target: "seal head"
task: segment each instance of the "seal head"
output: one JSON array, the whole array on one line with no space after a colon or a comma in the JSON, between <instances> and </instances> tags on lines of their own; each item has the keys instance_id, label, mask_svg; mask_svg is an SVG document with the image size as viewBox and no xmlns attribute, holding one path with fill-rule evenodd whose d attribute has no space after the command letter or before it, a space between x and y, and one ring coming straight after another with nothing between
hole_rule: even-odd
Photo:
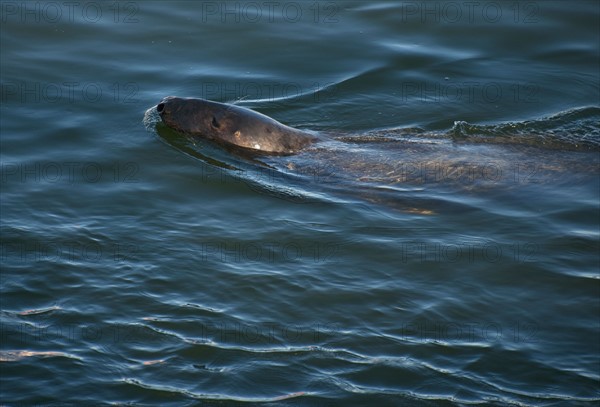
<instances>
[{"instance_id":1,"label":"seal head","mask_svg":"<svg viewBox=\"0 0 600 407\"><path fill-rule=\"evenodd\" d=\"M195 98L183 98L170 96L163 99L156 108L162 120L168 127L185 134L201 137L228 145L235 146L261 153L286 155L295 153L314 142L316 138L309 133L285 125L267 116L249 109L233 105Z\"/></svg>"}]
</instances>

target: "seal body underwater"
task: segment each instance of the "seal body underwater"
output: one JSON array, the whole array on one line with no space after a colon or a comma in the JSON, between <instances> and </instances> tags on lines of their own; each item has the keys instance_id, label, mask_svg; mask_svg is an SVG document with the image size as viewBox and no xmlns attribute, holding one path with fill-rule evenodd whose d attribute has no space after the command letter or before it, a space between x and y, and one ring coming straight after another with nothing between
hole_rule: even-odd
<instances>
[{"instance_id":1,"label":"seal body underwater","mask_svg":"<svg viewBox=\"0 0 600 407\"><path fill-rule=\"evenodd\" d=\"M315 142L317 138L312 134L285 125L265 115L243 107L196 98L184 98L167 96L155 107L161 118L168 127L185 134L201 137L231 146L239 147L259 153L286 155L296 153Z\"/></svg>"}]
</instances>

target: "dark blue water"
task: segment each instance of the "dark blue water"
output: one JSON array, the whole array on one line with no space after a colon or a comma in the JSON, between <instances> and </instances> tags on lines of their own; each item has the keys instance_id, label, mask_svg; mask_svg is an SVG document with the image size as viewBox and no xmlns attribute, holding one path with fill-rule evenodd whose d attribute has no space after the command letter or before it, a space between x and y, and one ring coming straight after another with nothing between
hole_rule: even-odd
<instances>
[{"instance_id":1,"label":"dark blue water","mask_svg":"<svg viewBox=\"0 0 600 407\"><path fill-rule=\"evenodd\" d=\"M304 405L451 406L455 405L584 406L600 402L600 116L599 77L600 7L596 1L392 2L319 1L313 2L1 2L0 17L1 275L0 404L8 406L59 405ZM151 109L166 95L201 97L253 108L291 126L318 132L324 140L295 156L251 158L235 154L209 142L180 135L161 125Z\"/></svg>"}]
</instances>

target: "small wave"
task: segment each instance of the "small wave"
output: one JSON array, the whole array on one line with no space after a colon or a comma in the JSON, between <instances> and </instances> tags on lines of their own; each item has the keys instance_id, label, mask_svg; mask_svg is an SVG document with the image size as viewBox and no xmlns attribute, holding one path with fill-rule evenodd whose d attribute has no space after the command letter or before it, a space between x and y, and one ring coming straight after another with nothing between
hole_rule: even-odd
<instances>
[{"instance_id":1,"label":"small wave","mask_svg":"<svg viewBox=\"0 0 600 407\"><path fill-rule=\"evenodd\" d=\"M51 306L51 307L36 309L32 309L18 312L19 315L24 316L36 315L48 313L57 310L61 310L62 308L58 306Z\"/></svg>"},{"instance_id":2,"label":"small wave","mask_svg":"<svg viewBox=\"0 0 600 407\"><path fill-rule=\"evenodd\" d=\"M561 112L551 116L537 120L504 123L493 125L477 125L462 121L456 121L449 135L455 141L518 144L530 145L553 149L584 150L600 150L600 107L585 107Z\"/></svg>"},{"instance_id":3,"label":"small wave","mask_svg":"<svg viewBox=\"0 0 600 407\"><path fill-rule=\"evenodd\" d=\"M256 403L262 403L275 402L309 395L309 393L302 391L268 397L248 397L220 394L209 394L195 393L188 390L176 388L175 387L155 384L146 383L136 379L125 378L123 381L128 384L137 387L148 390L176 394L180 394L194 399L219 402L230 401Z\"/></svg>"},{"instance_id":4,"label":"small wave","mask_svg":"<svg viewBox=\"0 0 600 407\"><path fill-rule=\"evenodd\" d=\"M142 121L146 130L151 132L155 130L155 128L156 124L160 121L160 117L157 110L156 111L156 106L151 107L145 111Z\"/></svg>"},{"instance_id":5,"label":"small wave","mask_svg":"<svg viewBox=\"0 0 600 407\"><path fill-rule=\"evenodd\" d=\"M0 351L0 362L10 362L17 361L21 360L25 358L36 357L42 358L55 357L64 357L74 359L81 359L77 357L63 352L49 351L40 351L18 350L7 351L3 350L4 351Z\"/></svg>"}]
</instances>

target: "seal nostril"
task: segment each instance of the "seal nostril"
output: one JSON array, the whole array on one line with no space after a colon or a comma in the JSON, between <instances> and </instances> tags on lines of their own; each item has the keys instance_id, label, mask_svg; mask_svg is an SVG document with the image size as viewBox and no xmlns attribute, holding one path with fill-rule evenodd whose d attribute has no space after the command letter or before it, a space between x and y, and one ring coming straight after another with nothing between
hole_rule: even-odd
<instances>
[{"instance_id":1,"label":"seal nostril","mask_svg":"<svg viewBox=\"0 0 600 407\"><path fill-rule=\"evenodd\" d=\"M158 113L162 113L164 109L164 103L159 103L156 108L156 109Z\"/></svg>"}]
</instances>

